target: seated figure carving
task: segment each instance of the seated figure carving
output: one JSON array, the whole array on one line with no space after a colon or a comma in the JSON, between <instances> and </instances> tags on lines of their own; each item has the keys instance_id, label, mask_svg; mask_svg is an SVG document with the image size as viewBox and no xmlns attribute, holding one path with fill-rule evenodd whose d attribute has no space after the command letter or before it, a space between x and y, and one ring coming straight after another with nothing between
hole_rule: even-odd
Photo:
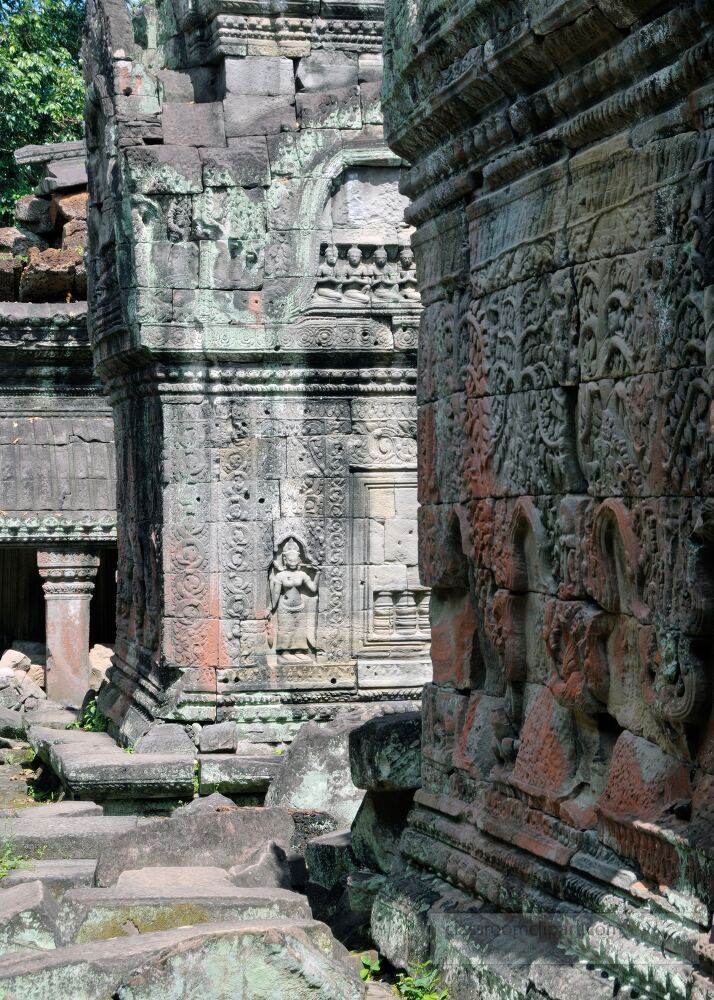
<instances>
[{"instance_id":1,"label":"seated figure carving","mask_svg":"<svg viewBox=\"0 0 714 1000\"><path fill-rule=\"evenodd\" d=\"M410 247L403 247L400 253L400 269L398 282L401 295L403 299L410 301L419 302L420 298L413 252Z\"/></svg>"},{"instance_id":2,"label":"seated figure carving","mask_svg":"<svg viewBox=\"0 0 714 1000\"><path fill-rule=\"evenodd\" d=\"M325 250L323 262L319 265L314 298L314 302L332 305L342 301L343 297L342 290L342 283L337 268L339 258L338 249L335 245L329 245Z\"/></svg>"},{"instance_id":3,"label":"seated figure carving","mask_svg":"<svg viewBox=\"0 0 714 1000\"><path fill-rule=\"evenodd\" d=\"M371 282L370 267L363 260L362 250L354 245L349 248L347 256L347 266L343 283L343 295L346 304L370 305L370 288Z\"/></svg>"},{"instance_id":4,"label":"seated figure carving","mask_svg":"<svg viewBox=\"0 0 714 1000\"><path fill-rule=\"evenodd\" d=\"M389 262L387 251L384 247L379 247L374 251L372 273L372 297L377 302L393 302L399 300L399 291L395 269Z\"/></svg>"}]
</instances>

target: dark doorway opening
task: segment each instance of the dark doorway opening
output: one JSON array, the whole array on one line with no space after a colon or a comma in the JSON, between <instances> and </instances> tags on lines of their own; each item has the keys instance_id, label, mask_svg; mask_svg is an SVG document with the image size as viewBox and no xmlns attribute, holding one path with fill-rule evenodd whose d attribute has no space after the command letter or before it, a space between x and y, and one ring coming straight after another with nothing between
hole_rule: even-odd
<instances>
[{"instance_id":1,"label":"dark doorway opening","mask_svg":"<svg viewBox=\"0 0 714 1000\"><path fill-rule=\"evenodd\" d=\"M42 583L37 566L37 548L28 546L24 547L0 547L0 654L18 640L45 643L45 604ZM98 643L109 646L114 646L116 631L116 586L117 552L115 548L105 548L100 551L100 566L95 579L95 586L90 608L90 647Z\"/></svg>"}]
</instances>

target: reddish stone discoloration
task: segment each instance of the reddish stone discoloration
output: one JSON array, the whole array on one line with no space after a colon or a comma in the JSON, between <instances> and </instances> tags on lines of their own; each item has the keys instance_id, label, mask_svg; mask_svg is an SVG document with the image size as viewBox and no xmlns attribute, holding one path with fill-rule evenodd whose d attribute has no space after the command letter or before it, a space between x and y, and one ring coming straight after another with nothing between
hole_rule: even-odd
<instances>
[{"instance_id":1,"label":"reddish stone discoloration","mask_svg":"<svg viewBox=\"0 0 714 1000\"><path fill-rule=\"evenodd\" d=\"M48 697L60 703L81 708L90 686L89 641L89 612L95 577L99 566L99 557L79 550L62 548L38 551L37 560L45 594L47 655L46 686Z\"/></svg>"}]
</instances>

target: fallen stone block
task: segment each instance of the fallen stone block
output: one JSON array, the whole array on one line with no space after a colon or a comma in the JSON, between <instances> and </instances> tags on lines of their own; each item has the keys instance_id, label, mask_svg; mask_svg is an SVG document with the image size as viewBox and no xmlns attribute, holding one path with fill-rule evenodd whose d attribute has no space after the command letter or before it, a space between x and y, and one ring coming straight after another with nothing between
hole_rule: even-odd
<instances>
[{"instance_id":1,"label":"fallen stone block","mask_svg":"<svg viewBox=\"0 0 714 1000\"><path fill-rule=\"evenodd\" d=\"M240 887L231 881L225 870L215 867L157 868L123 872L114 886L106 888L81 888L70 890L62 899L57 920L63 943L80 943L179 927L220 921L290 919L311 919L311 913L305 897L281 888L259 887Z\"/></svg>"},{"instance_id":2,"label":"fallen stone block","mask_svg":"<svg viewBox=\"0 0 714 1000\"><path fill-rule=\"evenodd\" d=\"M84 157L66 158L50 161L45 168L45 174L36 188L36 194L49 194L55 191L66 190L87 187L87 175Z\"/></svg>"},{"instance_id":3,"label":"fallen stone block","mask_svg":"<svg viewBox=\"0 0 714 1000\"><path fill-rule=\"evenodd\" d=\"M16 710L0 707L0 736L15 739L23 739L25 735L25 725L23 716L21 712Z\"/></svg>"},{"instance_id":4,"label":"fallen stone block","mask_svg":"<svg viewBox=\"0 0 714 1000\"><path fill-rule=\"evenodd\" d=\"M41 881L33 881L26 884L0 889L0 955L29 948L46 949L53 949L59 941L57 922L57 902Z\"/></svg>"},{"instance_id":5,"label":"fallen stone block","mask_svg":"<svg viewBox=\"0 0 714 1000\"><path fill-rule=\"evenodd\" d=\"M0 658L0 670L8 668L12 670L25 670L30 667L31 663L30 658L25 653L15 649L11 648L5 651Z\"/></svg>"},{"instance_id":6,"label":"fallen stone block","mask_svg":"<svg viewBox=\"0 0 714 1000\"><path fill-rule=\"evenodd\" d=\"M390 873L398 851L401 836L406 826L407 818L413 799L413 793L392 791L382 792L368 791L351 828L351 844L360 867L386 875Z\"/></svg>"},{"instance_id":7,"label":"fallen stone block","mask_svg":"<svg viewBox=\"0 0 714 1000\"><path fill-rule=\"evenodd\" d=\"M313 839L306 847L306 860L310 882L327 889L331 889L350 874L359 870L359 865L352 849L350 830L342 830Z\"/></svg>"},{"instance_id":8,"label":"fallen stone block","mask_svg":"<svg viewBox=\"0 0 714 1000\"><path fill-rule=\"evenodd\" d=\"M61 744L54 747L50 754L52 767L64 786L76 797L97 800L140 799L185 799L194 796L194 757L167 753L126 754L116 747L105 752L94 752L88 758L85 747Z\"/></svg>"},{"instance_id":9,"label":"fallen stone block","mask_svg":"<svg viewBox=\"0 0 714 1000\"><path fill-rule=\"evenodd\" d=\"M253 857L245 864L232 867L227 874L236 886L245 887L272 887L290 889L293 884L291 866L286 846L272 841L266 845L261 845Z\"/></svg>"},{"instance_id":10,"label":"fallen stone block","mask_svg":"<svg viewBox=\"0 0 714 1000\"><path fill-rule=\"evenodd\" d=\"M173 723L164 724L160 723L154 723L145 734L136 741L134 749L137 754L176 754L193 756L195 752L195 745L183 726Z\"/></svg>"},{"instance_id":11,"label":"fallen stone block","mask_svg":"<svg viewBox=\"0 0 714 1000\"><path fill-rule=\"evenodd\" d=\"M202 795L216 791L221 793L236 794L265 793L282 766L282 758L275 756L271 759L241 757L234 755L216 755L214 756L199 757L199 790Z\"/></svg>"},{"instance_id":12,"label":"fallen stone block","mask_svg":"<svg viewBox=\"0 0 714 1000\"><path fill-rule=\"evenodd\" d=\"M23 715L26 726L37 725L45 728L63 731L70 725L77 721L77 713L53 702L48 699L31 709L23 708Z\"/></svg>"},{"instance_id":13,"label":"fallen stone block","mask_svg":"<svg viewBox=\"0 0 714 1000\"><path fill-rule=\"evenodd\" d=\"M47 247L47 243L39 236L29 230L17 227L1 227L0 232L0 253L5 253L20 257L26 257L32 248L43 250Z\"/></svg>"},{"instance_id":14,"label":"fallen stone block","mask_svg":"<svg viewBox=\"0 0 714 1000\"><path fill-rule=\"evenodd\" d=\"M19 292L20 300L24 302L38 302L65 301L68 295L78 299L84 297L82 292L87 283L82 252L75 249L50 249L40 250L32 246L28 251L29 260L22 273Z\"/></svg>"},{"instance_id":15,"label":"fallen stone block","mask_svg":"<svg viewBox=\"0 0 714 1000\"><path fill-rule=\"evenodd\" d=\"M217 724L202 726L199 736L199 749L202 754L219 753L235 753L237 746L237 725L232 722L222 722Z\"/></svg>"},{"instance_id":16,"label":"fallen stone block","mask_svg":"<svg viewBox=\"0 0 714 1000\"><path fill-rule=\"evenodd\" d=\"M114 995L120 1000L143 1000L173 996L206 997L206 982L219 982L222 996L245 996L245 984L249 983L251 1000L265 1000L313 995L321 1000L362 1000L364 990L356 971L348 963L347 954L323 925L313 921L286 920L225 923L183 928L62 948L49 952L25 953L0 959L0 989L9 997L70 997L74 1000L99 1000Z\"/></svg>"},{"instance_id":17,"label":"fallen stone block","mask_svg":"<svg viewBox=\"0 0 714 1000\"><path fill-rule=\"evenodd\" d=\"M41 860L60 859L84 859L98 857L104 847L109 848L116 838L124 834L135 839L141 826L148 828L153 821L132 816L119 816L64 814L64 809L70 806L81 806L85 803L61 803L63 814L47 814L48 806L19 810L16 816L7 818L0 828L0 843L11 842L16 852L36 857L41 853Z\"/></svg>"},{"instance_id":18,"label":"fallen stone block","mask_svg":"<svg viewBox=\"0 0 714 1000\"><path fill-rule=\"evenodd\" d=\"M57 859L47 860L42 859L26 862L27 866L8 872L0 884L4 889L34 881L40 882L47 887L54 896L61 896L69 889L89 886L93 884L96 863L96 859Z\"/></svg>"},{"instance_id":19,"label":"fallen stone block","mask_svg":"<svg viewBox=\"0 0 714 1000\"><path fill-rule=\"evenodd\" d=\"M415 790L421 786L421 733L422 729L421 712L408 712L379 716L351 732L349 738L350 762L352 781L359 788L384 791L393 790L398 791Z\"/></svg>"},{"instance_id":20,"label":"fallen stone block","mask_svg":"<svg viewBox=\"0 0 714 1000\"><path fill-rule=\"evenodd\" d=\"M383 710L376 705L341 713L329 724L310 723L302 727L283 758L283 765L271 784L266 797L266 805L283 805L295 808L316 809L330 814L339 826L348 827L356 815L365 792L352 783L349 756L349 734Z\"/></svg>"},{"instance_id":21,"label":"fallen stone block","mask_svg":"<svg viewBox=\"0 0 714 1000\"><path fill-rule=\"evenodd\" d=\"M144 827L138 839L132 831L115 839L108 849L99 854L96 878L97 886L112 886L124 870L155 867L219 867L228 869L251 860L257 845L274 840L290 844L295 829L293 818L287 809L234 806L230 809L219 804L217 808L192 811L180 807L169 818Z\"/></svg>"},{"instance_id":22,"label":"fallen stone block","mask_svg":"<svg viewBox=\"0 0 714 1000\"><path fill-rule=\"evenodd\" d=\"M16 221L22 224L37 233L50 233L54 228L54 221L50 215L50 201L45 198L41 198L31 195L25 195L16 203L14 212Z\"/></svg>"}]
</instances>

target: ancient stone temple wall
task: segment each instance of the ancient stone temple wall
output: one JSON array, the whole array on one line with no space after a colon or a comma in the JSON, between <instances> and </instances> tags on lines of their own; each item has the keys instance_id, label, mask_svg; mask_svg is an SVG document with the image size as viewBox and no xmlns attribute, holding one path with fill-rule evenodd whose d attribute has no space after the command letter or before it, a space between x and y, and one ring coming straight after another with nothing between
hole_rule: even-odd
<instances>
[{"instance_id":1,"label":"ancient stone temple wall","mask_svg":"<svg viewBox=\"0 0 714 1000\"><path fill-rule=\"evenodd\" d=\"M86 277L84 262L87 196L83 141L22 148L15 153L18 162L35 165L41 175L35 191L17 201L14 225L0 229L0 650L16 642L48 648L38 659L36 676L52 700L80 706L90 686L90 599L96 593L92 614L95 626L101 624L103 641L111 641L113 614L111 561L116 537L114 431L110 407L95 376L87 326ZM106 566L97 592L94 587L101 559Z\"/></svg>"},{"instance_id":2,"label":"ancient stone temple wall","mask_svg":"<svg viewBox=\"0 0 714 1000\"><path fill-rule=\"evenodd\" d=\"M455 997L710 997L714 895L714 724L712 712L714 653L714 495L711 404L714 316L714 12L710 4L617 0L458 0L386 0L384 121L390 146L413 164L400 189L408 195L424 309L420 338L419 424L420 570L431 597L434 680L424 693L423 779L402 845L405 876L384 889L372 916L379 948L399 964L435 956Z\"/></svg>"},{"instance_id":3,"label":"ancient stone temple wall","mask_svg":"<svg viewBox=\"0 0 714 1000\"><path fill-rule=\"evenodd\" d=\"M87 142L91 197L89 291L95 361L111 395L115 417L119 474L119 630L116 665L101 707L132 738L156 717L200 721L233 719L264 740L288 738L307 719L329 719L341 704L416 699L428 675L429 596L417 573L415 356L420 303L399 181L403 162L383 144L380 104L382 3L297 1L283 6L261 1L147 6L131 25L125 6L108 2L89 5L86 53L88 96Z\"/></svg>"}]
</instances>

